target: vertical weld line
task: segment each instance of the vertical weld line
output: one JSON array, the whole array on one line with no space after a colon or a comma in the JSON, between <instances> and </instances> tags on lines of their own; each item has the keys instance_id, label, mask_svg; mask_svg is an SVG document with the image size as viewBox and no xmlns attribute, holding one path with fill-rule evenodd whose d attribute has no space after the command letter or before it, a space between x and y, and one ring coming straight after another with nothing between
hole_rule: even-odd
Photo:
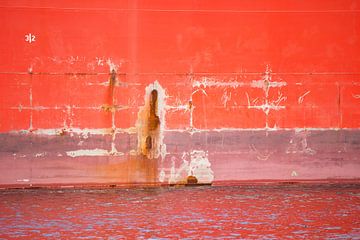
<instances>
[{"instance_id":1,"label":"vertical weld line","mask_svg":"<svg viewBox=\"0 0 360 240\"><path fill-rule=\"evenodd\" d=\"M342 114L341 103L341 87L339 82L336 82L338 90L338 109L339 119L339 123L338 127L341 128L342 128L343 124Z\"/></svg>"},{"instance_id":2,"label":"vertical weld line","mask_svg":"<svg viewBox=\"0 0 360 240\"><path fill-rule=\"evenodd\" d=\"M115 148L116 131L115 118L115 114L116 108L114 104L114 92L116 84L116 74L115 70L112 70L111 74L109 88L110 86L111 101L110 105L111 113L111 121L112 127L111 125L112 131L112 139L111 148L111 152L115 152L116 146Z\"/></svg>"},{"instance_id":3,"label":"vertical weld line","mask_svg":"<svg viewBox=\"0 0 360 240\"><path fill-rule=\"evenodd\" d=\"M30 81L29 96L30 112L29 127L29 131L32 131L33 129L33 93L32 89L33 85L33 76L31 72L30 73ZM33 173L33 169L32 165L33 159L31 156L30 161L30 177L29 175L30 183L30 187L31 185L32 177Z\"/></svg>"},{"instance_id":4,"label":"vertical weld line","mask_svg":"<svg viewBox=\"0 0 360 240\"><path fill-rule=\"evenodd\" d=\"M112 115L112 129L115 130L115 113L116 109L114 103L114 93L116 82L116 72L113 70L111 74L110 85L110 91L111 99L110 107Z\"/></svg>"},{"instance_id":5,"label":"vertical weld line","mask_svg":"<svg viewBox=\"0 0 360 240\"><path fill-rule=\"evenodd\" d=\"M203 113L204 123L205 129L208 129L207 118L207 114L205 94L202 94L202 103ZM206 131L205 136L205 147L207 150L208 144L208 134Z\"/></svg>"},{"instance_id":6,"label":"vertical weld line","mask_svg":"<svg viewBox=\"0 0 360 240\"><path fill-rule=\"evenodd\" d=\"M190 114L189 125L190 129L193 129L193 102L192 95L194 87L193 86L193 74L191 73L190 72L189 76L192 88L191 90L190 97L191 106L189 106L190 108Z\"/></svg>"},{"instance_id":7,"label":"vertical weld line","mask_svg":"<svg viewBox=\"0 0 360 240\"><path fill-rule=\"evenodd\" d=\"M30 131L33 130L33 94L32 90L33 84L33 78L32 73L28 73L30 74L30 80L29 97L30 111L29 128Z\"/></svg>"}]
</instances>

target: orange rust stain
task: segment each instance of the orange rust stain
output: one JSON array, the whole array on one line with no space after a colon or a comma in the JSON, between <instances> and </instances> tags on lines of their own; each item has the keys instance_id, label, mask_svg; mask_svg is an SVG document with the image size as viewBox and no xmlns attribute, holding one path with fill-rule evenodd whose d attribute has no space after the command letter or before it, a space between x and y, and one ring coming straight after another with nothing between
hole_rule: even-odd
<instances>
[{"instance_id":1,"label":"orange rust stain","mask_svg":"<svg viewBox=\"0 0 360 240\"><path fill-rule=\"evenodd\" d=\"M186 180L187 184L197 184L198 183L198 179L194 176L188 176Z\"/></svg>"},{"instance_id":2,"label":"orange rust stain","mask_svg":"<svg viewBox=\"0 0 360 240\"><path fill-rule=\"evenodd\" d=\"M103 104L102 106L102 110L105 111L109 111L109 112L114 110L114 92L117 80L116 77L116 71L114 70L113 69L110 75L109 82L109 86L107 95L106 104Z\"/></svg>"},{"instance_id":3,"label":"orange rust stain","mask_svg":"<svg viewBox=\"0 0 360 240\"><path fill-rule=\"evenodd\" d=\"M151 92L150 107L150 112L148 120L148 128L149 132L157 131L160 124L160 120L156 112L157 106L157 102L158 94L156 90L154 90Z\"/></svg>"},{"instance_id":4,"label":"orange rust stain","mask_svg":"<svg viewBox=\"0 0 360 240\"><path fill-rule=\"evenodd\" d=\"M188 105L189 110L191 110L193 106L192 100L189 100Z\"/></svg>"},{"instance_id":5,"label":"orange rust stain","mask_svg":"<svg viewBox=\"0 0 360 240\"><path fill-rule=\"evenodd\" d=\"M115 179L119 182L134 183L158 183L158 159L156 156L158 146L157 142L160 134L160 119L158 115L158 92L154 88L151 92L145 102L145 106L140 110L138 115L139 121L138 131L140 144L139 143L140 148L136 155L127 154L125 157L121 155L122 160L119 160L119 156L110 156L109 160L114 159L117 163L102 164L96 168L97 173L107 178ZM109 91L112 95L115 82L115 76L113 71L111 79L110 77ZM110 111L115 107L112 105L103 105L103 110Z\"/></svg>"},{"instance_id":6,"label":"orange rust stain","mask_svg":"<svg viewBox=\"0 0 360 240\"><path fill-rule=\"evenodd\" d=\"M140 147L139 151L142 155L146 156L151 159L155 156L158 149L156 149L158 145L157 143L159 138L160 132L160 126L161 122L157 112L158 106L158 92L154 89L149 96L149 101L146 101L146 104L142 110L139 114L140 122L141 123L139 131L139 135Z\"/></svg>"},{"instance_id":7,"label":"orange rust stain","mask_svg":"<svg viewBox=\"0 0 360 240\"><path fill-rule=\"evenodd\" d=\"M156 183L158 175L157 163L157 159L149 159L145 156L141 155L134 156L128 155L120 162L111 164L105 164L97 167L96 170L97 173L107 178L116 179L117 182L122 183L124 182L129 183ZM108 158L116 158L115 156Z\"/></svg>"},{"instance_id":8,"label":"orange rust stain","mask_svg":"<svg viewBox=\"0 0 360 240\"><path fill-rule=\"evenodd\" d=\"M101 107L102 110L108 112L112 112L116 109L115 108L113 105L103 104Z\"/></svg>"},{"instance_id":9,"label":"orange rust stain","mask_svg":"<svg viewBox=\"0 0 360 240\"><path fill-rule=\"evenodd\" d=\"M59 136L65 136L67 134L66 129L61 129L60 133L59 131Z\"/></svg>"}]
</instances>

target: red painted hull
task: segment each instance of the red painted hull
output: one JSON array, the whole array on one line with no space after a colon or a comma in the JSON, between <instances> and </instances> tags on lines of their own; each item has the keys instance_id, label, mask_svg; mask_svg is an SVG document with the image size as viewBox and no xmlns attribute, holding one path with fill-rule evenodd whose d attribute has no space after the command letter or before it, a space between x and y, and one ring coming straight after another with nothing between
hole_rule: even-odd
<instances>
[{"instance_id":1,"label":"red painted hull","mask_svg":"<svg viewBox=\"0 0 360 240\"><path fill-rule=\"evenodd\" d=\"M195 176L200 184L230 181L360 179L360 71L360 2L355 0L306 2L290 1L187 1L171 2L159 0L150 4L145 1L93 1L87 5L80 1L44 2L24 1L4 1L0 3L1 18L0 79L0 137L1 185L72 184L167 184L186 183L188 176Z\"/></svg>"}]
</instances>

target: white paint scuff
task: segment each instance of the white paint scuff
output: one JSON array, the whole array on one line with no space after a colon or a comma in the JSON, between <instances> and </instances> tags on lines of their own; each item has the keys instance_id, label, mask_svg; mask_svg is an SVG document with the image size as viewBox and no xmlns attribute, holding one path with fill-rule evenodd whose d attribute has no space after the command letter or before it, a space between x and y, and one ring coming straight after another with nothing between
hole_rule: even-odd
<instances>
[{"instance_id":1,"label":"white paint scuff","mask_svg":"<svg viewBox=\"0 0 360 240\"><path fill-rule=\"evenodd\" d=\"M186 180L187 176L195 176L199 183L211 183L214 179L214 174L211 168L211 164L208 158L207 152L200 150L194 150L190 152L184 152L182 156L183 163L176 169L175 162L175 157L172 157L171 162L172 160L172 165L170 170L169 183L172 184L181 182Z\"/></svg>"},{"instance_id":2,"label":"white paint scuff","mask_svg":"<svg viewBox=\"0 0 360 240\"><path fill-rule=\"evenodd\" d=\"M263 150L265 151L260 152L256 147L254 144L250 144L249 146L251 151L255 153L256 154L256 158L259 160L263 161L267 161L270 157L271 156L276 152L274 151L270 151L267 149Z\"/></svg>"},{"instance_id":3,"label":"white paint scuff","mask_svg":"<svg viewBox=\"0 0 360 240\"><path fill-rule=\"evenodd\" d=\"M221 98L222 103L224 107L225 109L229 100L230 102L232 95L231 91L229 94L226 90L225 90Z\"/></svg>"},{"instance_id":4,"label":"white paint scuff","mask_svg":"<svg viewBox=\"0 0 360 240\"><path fill-rule=\"evenodd\" d=\"M278 92L278 98L274 100L270 100L267 98L265 98L264 103L265 104L257 105L256 106L256 102L258 102L258 98L253 99L255 100L250 100L249 94L246 91L245 95L246 94L248 102L248 108L251 109L258 109L262 110L267 116L269 114L270 110L275 110L277 111L285 108L286 107L279 104L281 103L287 99L287 97L283 96L282 93Z\"/></svg>"},{"instance_id":5,"label":"white paint scuff","mask_svg":"<svg viewBox=\"0 0 360 240\"><path fill-rule=\"evenodd\" d=\"M190 153L190 157L191 161L190 162L188 175L191 176L195 176L198 180L199 183L210 183L212 182L214 178L214 174L211 168L211 164L208 159L208 153L202 150L194 150Z\"/></svg>"},{"instance_id":6,"label":"white paint scuff","mask_svg":"<svg viewBox=\"0 0 360 240\"><path fill-rule=\"evenodd\" d=\"M44 152L40 153L36 153L35 156L36 157L43 157L47 154Z\"/></svg>"},{"instance_id":7,"label":"white paint scuff","mask_svg":"<svg viewBox=\"0 0 360 240\"><path fill-rule=\"evenodd\" d=\"M302 104L304 100L304 97L310 93L312 91L308 91L306 92L298 98L298 104Z\"/></svg>"},{"instance_id":8,"label":"white paint scuff","mask_svg":"<svg viewBox=\"0 0 360 240\"><path fill-rule=\"evenodd\" d=\"M315 155L317 152L308 145L307 138L309 134L307 131L296 131L294 137L291 138L289 142L289 146L286 151L287 154L293 153L299 153L311 155Z\"/></svg>"},{"instance_id":9,"label":"white paint scuff","mask_svg":"<svg viewBox=\"0 0 360 240\"><path fill-rule=\"evenodd\" d=\"M216 87L227 87L236 88L244 86L246 86L247 85L243 82L235 81L234 80L226 82L217 81L216 78L203 76L205 77L201 77L201 78L202 79L193 81L192 86L195 87L199 88Z\"/></svg>"},{"instance_id":10,"label":"white paint scuff","mask_svg":"<svg viewBox=\"0 0 360 240\"><path fill-rule=\"evenodd\" d=\"M114 153L105 149L101 149L95 148L97 149L83 149L72 151L68 151L66 152L67 156L74 157L92 156L108 156L115 155L117 156L124 155L123 153L119 152Z\"/></svg>"},{"instance_id":11,"label":"white paint scuff","mask_svg":"<svg viewBox=\"0 0 360 240\"><path fill-rule=\"evenodd\" d=\"M112 60L112 58L111 60L110 58L106 60L106 62L109 67L110 72L115 71L116 73L119 67L119 65L114 63ZM99 64L99 61L98 62Z\"/></svg>"},{"instance_id":12,"label":"white paint scuff","mask_svg":"<svg viewBox=\"0 0 360 240\"><path fill-rule=\"evenodd\" d=\"M18 179L15 181L20 182L30 182L30 180L28 179Z\"/></svg>"},{"instance_id":13,"label":"white paint scuff","mask_svg":"<svg viewBox=\"0 0 360 240\"><path fill-rule=\"evenodd\" d=\"M298 174L294 169L291 173L291 177L297 177L298 175Z\"/></svg>"}]
</instances>

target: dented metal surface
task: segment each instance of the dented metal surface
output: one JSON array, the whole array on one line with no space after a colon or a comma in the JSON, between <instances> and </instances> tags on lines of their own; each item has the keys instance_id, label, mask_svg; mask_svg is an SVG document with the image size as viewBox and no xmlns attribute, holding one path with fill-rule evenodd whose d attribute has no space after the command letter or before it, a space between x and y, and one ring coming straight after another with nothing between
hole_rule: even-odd
<instances>
[{"instance_id":1,"label":"dented metal surface","mask_svg":"<svg viewBox=\"0 0 360 240\"><path fill-rule=\"evenodd\" d=\"M211 184L215 182L249 180L276 180L359 179L360 158L359 141L360 116L359 107L360 84L359 37L360 26L358 1L302 3L295 9L293 4L274 0L249 7L245 2L230 2L227 9L215 2L207 3L200 1L198 7L191 1L183 1L171 6L164 0L153 8L140 1L123 2L108 1L109 8L97 8L97 3L88 9L76 2L42 3L49 6L20 6L15 3L0 3L4 26L1 31L4 37L0 61L1 104L0 109L0 152L1 168L0 185L18 185L77 183ZM65 20L70 15L79 20L69 25ZM24 51L11 51L10 46ZM218 19L229 19L226 24ZM54 31L43 31L50 26Z\"/></svg>"}]
</instances>

